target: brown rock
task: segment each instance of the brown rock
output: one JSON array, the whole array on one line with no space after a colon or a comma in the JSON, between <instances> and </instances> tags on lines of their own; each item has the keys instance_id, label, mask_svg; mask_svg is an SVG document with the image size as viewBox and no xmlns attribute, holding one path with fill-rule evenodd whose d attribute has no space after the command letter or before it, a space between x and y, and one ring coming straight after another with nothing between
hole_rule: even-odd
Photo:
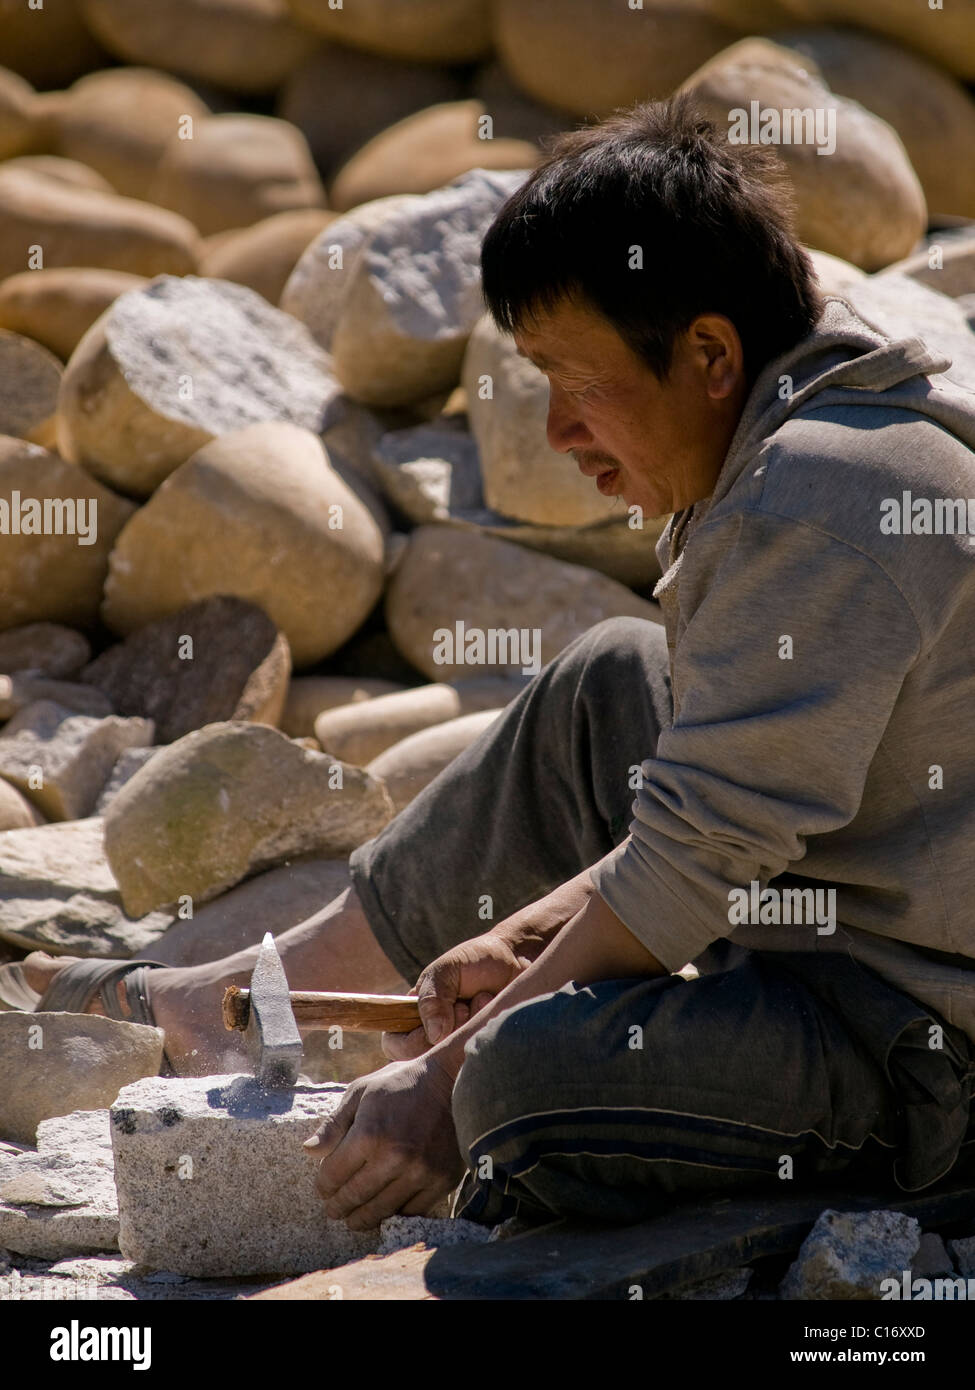
<instances>
[{"instance_id":1,"label":"brown rock","mask_svg":"<svg viewBox=\"0 0 975 1390\"><path fill-rule=\"evenodd\" d=\"M816 27L777 34L775 40L811 58L833 92L855 101L892 126L899 135L923 189L927 205L931 213L975 217L975 162L970 155L975 145L975 102L956 79L927 59L897 43L856 29ZM937 24L941 16L930 14L929 24Z\"/></svg>"},{"instance_id":2,"label":"brown rock","mask_svg":"<svg viewBox=\"0 0 975 1390\"><path fill-rule=\"evenodd\" d=\"M4 168L36 174L73 187L87 188L106 193L114 192L113 186L94 169L75 159L46 154L22 156L5 161Z\"/></svg>"},{"instance_id":3,"label":"brown rock","mask_svg":"<svg viewBox=\"0 0 975 1390\"><path fill-rule=\"evenodd\" d=\"M286 76L315 47L315 39L290 19L284 0L169 0L164 10L153 0L81 0L82 13L92 33L114 54L127 62L158 66L233 91L256 93L274 91Z\"/></svg>"},{"instance_id":4,"label":"brown rock","mask_svg":"<svg viewBox=\"0 0 975 1390\"><path fill-rule=\"evenodd\" d=\"M266 116L234 113L208 117L196 123L192 140L173 136L164 150L148 193L151 201L187 217L205 236L228 229L245 227L282 211L325 207L324 191L302 132L285 121Z\"/></svg>"},{"instance_id":5,"label":"brown rock","mask_svg":"<svg viewBox=\"0 0 975 1390\"><path fill-rule=\"evenodd\" d=\"M164 483L148 503L138 511L116 544L105 592L104 619L111 629L124 634L212 593L236 594L259 605L288 639L296 667L308 665L338 649L365 619L382 591L383 536L370 515L331 468L316 436L287 423L256 425L225 436L202 449Z\"/></svg>"},{"instance_id":6,"label":"brown rock","mask_svg":"<svg viewBox=\"0 0 975 1390\"><path fill-rule=\"evenodd\" d=\"M411 688L359 703L323 711L315 721L315 734L323 749L342 760L358 766L367 766L387 750L420 732L486 710L497 710L514 698L524 686L526 678L513 676L483 676L457 681L452 684L440 683Z\"/></svg>"},{"instance_id":7,"label":"brown rock","mask_svg":"<svg viewBox=\"0 0 975 1390\"><path fill-rule=\"evenodd\" d=\"M821 119L835 122L835 150L821 156L816 143L780 143L775 147L789 173L798 206L797 233L805 244L841 257L866 270L877 270L909 253L923 233L927 219L923 193L898 136L891 128L854 102L832 94L819 79L809 60L764 39L746 39L726 50L699 69L683 85L722 131L734 131L732 112L749 114L754 100L761 110L799 109L827 113Z\"/></svg>"},{"instance_id":8,"label":"brown rock","mask_svg":"<svg viewBox=\"0 0 975 1390\"><path fill-rule=\"evenodd\" d=\"M75 675L90 658L90 647L88 641L80 632L53 623L37 622L0 632L0 671L7 673L23 671L41 672L50 677L63 678Z\"/></svg>"},{"instance_id":9,"label":"brown rock","mask_svg":"<svg viewBox=\"0 0 975 1390\"><path fill-rule=\"evenodd\" d=\"M37 826L44 823L44 818L37 809L14 785L0 778L0 832Z\"/></svg>"},{"instance_id":10,"label":"brown rock","mask_svg":"<svg viewBox=\"0 0 975 1390\"><path fill-rule=\"evenodd\" d=\"M383 780L397 814L451 762L489 727L502 711L498 709L487 709L460 717L419 731L388 748L368 765L367 771Z\"/></svg>"},{"instance_id":11,"label":"brown rock","mask_svg":"<svg viewBox=\"0 0 975 1390\"><path fill-rule=\"evenodd\" d=\"M62 373L61 364L46 348L26 337L0 329L0 434L30 438L54 416Z\"/></svg>"},{"instance_id":12,"label":"brown rock","mask_svg":"<svg viewBox=\"0 0 975 1390\"><path fill-rule=\"evenodd\" d=\"M568 112L560 112L531 98L515 84L502 63L495 58L477 70L474 76L471 94L481 101L492 118L495 136L530 142L535 145L563 131L576 128L577 118Z\"/></svg>"},{"instance_id":13,"label":"brown rock","mask_svg":"<svg viewBox=\"0 0 975 1390\"><path fill-rule=\"evenodd\" d=\"M92 323L122 294L146 284L146 278L121 271L82 267L25 271L0 281L0 327L33 339L66 361Z\"/></svg>"},{"instance_id":14,"label":"brown rock","mask_svg":"<svg viewBox=\"0 0 975 1390\"><path fill-rule=\"evenodd\" d=\"M125 785L105 812L105 850L128 912L138 915L187 895L196 903L204 903L250 875L300 853L337 858L377 833L389 819L390 804L382 784L363 772L298 746L278 731L260 725L216 723L163 749Z\"/></svg>"},{"instance_id":15,"label":"brown rock","mask_svg":"<svg viewBox=\"0 0 975 1390\"><path fill-rule=\"evenodd\" d=\"M286 640L260 608L237 597L213 596L149 624L101 654L83 671L81 679L105 694L119 714L143 716L155 722L155 743L168 744L197 728L218 721L239 719L276 725L282 711L290 673L290 654Z\"/></svg>"},{"instance_id":16,"label":"brown rock","mask_svg":"<svg viewBox=\"0 0 975 1390\"><path fill-rule=\"evenodd\" d=\"M26 270L68 266L95 266L147 275L164 273L183 274L195 269L199 236L190 223L176 214L133 199L59 183L40 174L0 168L0 279ZM31 257L38 258L29 248L40 247L44 264L30 264Z\"/></svg>"},{"instance_id":17,"label":"brown rock","mask_svg":"<svg viewBox=\"0 0 975 1390\"><path fill-rule=\"evenodd\" d=\"M2 39L1 54L6 65L36 85L47 88L62 86L97 65L107 57L84 25L77 0L46 0L42 8L31 8L20 0L0 0L0 32Z\"/></svg>"},{"instance_id":18,"label":"brown rock","mask_svg":"<svg viewBox=\"0 0 975 1390\"><path fill-rule=\"evenodd\" d=\"M145 497L200 447L216 437L261 420L287 421L316 431L323 424L327 403L338 392L327 358L304 327L243 286L193 277L161 277L144 288L122 295L83 337L65 370L58 410L58 438L61 455L129 494Z\"/></svg>"},{"instance_id":19,"label":"brown rock","mask_svg":"<svg viewBox=\"0 0 975 1390\"><path fill-rule=\"evenodd\" d=\"M2 629L39 621L51 621L84 628L95 622L108 565L108 555L117 534L134 509L131 503L113 493L86 474L42 448L11 437L0 437L0 591L4 597L0 618ZM42 527L46 503L51 524L42 532L35 527L37 502ZM51 533L59 518L65 528L61 534Z\"/></svg>"},{"instance_id":20,"label":"brown rock","mask_svg":"<svg viewBox=\"0 0 975 1390\"><path fill-rule=\"evenodd\" d=\"M594 7L589 0L498 0L495 15L495 38L501 59L519 86L536 100L588 119L604 117L620 106L666 97L699 65L737 39L741 31L681 4L648 3L641 11L624 6Z\"/></svg>"},{"instance_id":21,"label":"brown rock","mask_svg":"<svg viewBox=\"0 0 975 1390\"><path fill-rule=\"evenodd\" d=\"M802 0L801 11L797 18L854 26L875 31L898 42L966 81L975 80L975 25L971 0L942 4L937 8L910 0L885 0L882 5L866 7L857 0Z\"/></svg>"},{"instance_id":22,"label":"brown rock","mask_svg":"<svg viewBox=\"0 0 975 1390\"><path fill-rule=\"evenodd\" d=\"M471 169L530 169L539 161L539 148L522 140L478 135L479 129L491 130L493 126L482 124L489 113L479 100L467 100L436 105L408 116L378 134L353 155L337 173L329 189L331 206L345 210L379 198L399 193L425 194L444 185Z\"/></svg>"},{"instance_id":23,"label":"brown rock","mask_svg":"<svg viewBox=\"0 0 975 1390\"><path fill-rule=\"evenodd\" d=\"M58 152L97 170L118 193L152 202L150 187L158 164L169 142L181 133L194 136L198 126L208 118L209 108L191 88L165 73L148 68L113 68L83 77L61 96L53 107Z\"/></svg>"},{"instance_id":24,"label":"brown rock","mask_svg":"<svg viewBox=\"0 0 975 1390\"><path fill-rule=\"evenodd\" d=\"M381 131L414 112L441 102L458 100L463 94L463 85L456 71L424 62L406 62L325 43L288 78L279 98L277 114L300 129L307 140L319 169L330 174L357 149Z\"/></svg>"},{"instance_id":25,"label":"brown rock","mask_svg":"<svg viewBox=\"0 0 975 1390\"><path fill-rule=\"evenodd\" d=\"M494 673L516 673L531 665L532 654L544 665L577 636L604 619L615 616L636 616L660 623L659 608L614 581L587 568L568 564L506 542L450 527L431 525L417 528L389 586L385 606L387 625L394 642L406 658L432 679L463 679L487 667ZM522 646L511 660L511 641L500 639L511 630L524 631L528 652ZM456 637L458 623L464 624L459 644ZM484 649L478 653L476 636L479 632ZM488 640L495 633L494 651Z\"/></svg>"},{"instance_id":26,"label":"brown rock","mask_svg":"<svg viewBox=\"0 0 975 1390\"><path fill-rule=\"evenodd\" d=\"M100 718L75 713L51 701L39 701L21 710L0 729L0 775L19 789L49 820L62 821L80 820L90 814L121 750L152 743L153 728L150 721L109 716Z\"/></svg>"},{"instance_id":27,"label":"brown rock","mask_svg":"<svg viewBox=\"0 0 975 1390\"><path fill-rule=\"evenodd\" d=\"M461 63L482 57L490 46L490 8L488 0L360 0L339 10L332 7L327 0L288 0L290 10L299 23L323 37L380 55L423 62Z\"/></svg>"},{"instance_id":28,"label":"brown rock","mask_svg":"<svg viewBox=\"0 0 975 1390\"><path fill-rule=\"evenodd\" d=\"M200 263L201 275L208 278L228 280L245 286L262 295L269 303L277 305L285 285L297 262L309 245L336 217L336 213L314 208L287 211L275 214L247 228L231 230L220 235L219 244L206 247Z\"/></svg>"},{"instance_id":29,"label":"brown rock","mask_svg":"<svg viewBox=\"0 0 975 1390\"><path fill-rule=\"evenodd\" d=\"M284 708L280 721L281 730L293 738L314 736L315 721L322 712L348 705L355 705L402 690L403 686L396 682L382 679L339 676L298 676L290 681Z\"/></svg>"},{"instance_id":30,"label":"brown rock","mask_svg":"<svg viewBox=\"0 0 975 1390\"><path fill-rule=\"evenodd\" d=\"M34 89L29 82L15 72L0 66L0 159L5 160L22 154L36 147L38 140L38 121Z\"/></svg>"}]
</instances>

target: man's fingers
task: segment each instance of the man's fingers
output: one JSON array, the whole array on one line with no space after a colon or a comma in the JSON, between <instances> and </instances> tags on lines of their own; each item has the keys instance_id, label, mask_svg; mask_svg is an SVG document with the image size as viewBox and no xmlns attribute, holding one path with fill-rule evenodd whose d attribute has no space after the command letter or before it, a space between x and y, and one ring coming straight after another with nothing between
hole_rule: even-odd
<instances>
[{"instance_id":1,"label":"man's fingers","mask_svg":"<svg viewBox=\"0 0 975 1390\"><path fill-rule=\"evenodd\" d=\"M421 1182L420 1178L401 1175L395 1178L368 1200L356 1208L350 1209L344 1218L350 1229L361 1231L377 1227L382 1220L399 1212L416 1197Z\"/></svg>"},{"instance_id":2,"label":"man's fingers","mask_svg":"<svg viewBox=\"0 0 975 1390\"><path fill-rule=\"evenodd\" d=\"M454 1006L459 996L460 969L456 961L449 959L435 962L424 971L417 982L417 998L422 1027L428 1043L432 1046L451 1032L454 1025Z\"/></svg>"},{"instance_id":3,"label":"man's fingers","mask_svg":"<svg viewBox=\"0 0 975 1390\"><path fill-rule=\"evenodd\" d=\"M472 1016L482 1009L488 1004L492 1002L495 996L487 991L480 991L470 1002L470 1012Z\"/></svg>"},{"instance_id":4,"label":"man's fingers","mask_svg":"<svg viewBox=\"0 0 975 1390\"><path fill-rule=\"evenodd\" d=\"M371 1145L366 1161L325 1199L325 1213L331 1219L346 1219L348 1215L373 1200L390 1184L404 1179L402 1156L388 1150L379 1153ZM326 1168L329 1159L321 1167Z\"/></svg>"},{"instance_id":5,"label":"man's fingers","mask_svg":"<svg viewBox=\"0 0 975 1390\"><path fill-rule=\"evenodd\" d=\"M303 1148L311 1157L322 1158L332 1153L344 1139L352 1125L358 1108L359 1092L350 1088L340 1105L332 1115L321 1124L315 1134L303 1143Z\"/></svg>"},{"instance_id":6,"label":"man's fingers","mask_svg":"<svg viewBox=\"0 0 975 1390\"><path fill-rule=\"evenodd\" d=\"M419 1027L407 1033L395 1033L383 1032L381 1039L381 1045L384 1055L391 1060L412 1060L426 1052L430 1046L423 1028Z\"/></svg>"}]
</instances>

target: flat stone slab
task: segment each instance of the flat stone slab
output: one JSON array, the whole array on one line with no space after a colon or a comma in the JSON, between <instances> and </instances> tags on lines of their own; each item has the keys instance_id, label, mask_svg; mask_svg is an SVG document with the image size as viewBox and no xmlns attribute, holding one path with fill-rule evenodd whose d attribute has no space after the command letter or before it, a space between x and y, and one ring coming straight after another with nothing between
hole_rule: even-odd
<instances>
[{"instance_id":1,"label":"flat stone slab","mask_svg":"<svg viewBox=\"0 0 975 1390\"><path fill-rule=\"evenodd\" d=\"M174 918L168 912L153 912L141 917L129 916L123 908L119 889L103 851L103 820L93 817L80 820L0 832L0 938L24 949L99 958L126 958L151 953L151 944L164 933Z\"/></svg>"},{"instance_id":2,"label":"flat stone slab","mask_svg":"<svg viewBox=\"0 0 975 1390\"><path fill-rule=\"evenodd\" d=\"M0 1247L20 1254L51 1259L117 1249L118 1221L108 1110L75 1112L42 1121L37 1128L37 1150L17 1144L0 1144Z\"/></svg>"},{"instance_id":3,"label":"flat stone slab","mask_svg":"<svg viewBox=\"0 0 975 1390\"><path fill-rule=\"evenodd\" d=\"M75 1301L228 1301L249 1296L274 1285L259 1279L199 1280L165 1271L149 1272L134 1262L115 1255L101 1254L47 1261L34 1257L14 1256L6 1270L0 1262L0 1301L25 1300L49 1301L61 1299Z\"/></svg>"},{"instance_id":4,"label":"flat stone slab","mask_svg":"<svg viewBox=\"0 0 975 1390\"><path fill-rule=\"evenodd\" d=\"M354 1233L342 1222L328 1221L315 1186L316 1164L300 1146L339 1104L345 1087L305 1085L279 1090L263 1090L252 1076L228 1074L198 1078L150 1078L124 1088L110 1110L120 1213L120 1248L123 1256L153 1268L198 1277L301 1273L350 1262L378 1248L379 1232Z\"/></svg>"},{"instance_id":5,"label":"flat stone slab","mask_svg":"<svg viewBox=\"0 0 975 1390\"><path fill-rule=\"evenodd\" d=\"M0 1013L0 1138L33 1145L39 1122L74 1111L92 1111L106 1108L115 1098L120 1088L142 1077L158 1074L163 1057L164 1035L162 1029L90 1015L70 1013L24 1013L13 1010Z\"/></svg>"}]
</instances>

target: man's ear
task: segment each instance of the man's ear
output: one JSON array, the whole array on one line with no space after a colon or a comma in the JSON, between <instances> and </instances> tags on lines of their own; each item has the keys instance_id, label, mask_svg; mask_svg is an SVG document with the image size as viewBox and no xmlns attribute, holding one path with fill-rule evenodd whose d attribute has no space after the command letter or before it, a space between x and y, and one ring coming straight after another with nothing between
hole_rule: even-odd
<instances>
[{"instance_id":1,"label":"man's ear","mask_svg":"<svg viewBox=\"0 0 975 1390\"><path fill-rule=\"evenodd\" d=\"M713 400L727 399L740 385L745 377L743 348L736 328L730 319L721 314L703 314L694 319L687 331L689 345L704 373L707 393Z\"/></svg>"}]
</instances>

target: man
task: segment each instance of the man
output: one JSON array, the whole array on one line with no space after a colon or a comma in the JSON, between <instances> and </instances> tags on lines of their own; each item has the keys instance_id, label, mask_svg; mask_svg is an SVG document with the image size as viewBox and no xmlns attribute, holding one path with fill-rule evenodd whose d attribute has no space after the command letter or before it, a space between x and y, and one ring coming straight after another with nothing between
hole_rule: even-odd
<instances>
[{"instance_id":1,"label":"man","mask_svg":"<svg viewBox=\"0 0 975 1390\"><path fill-rule=\"evenodd\" d=\"M328 1214L365 1229L393 1212L426 1212L464 1177L454 1210L479 1221L557 1213L633 1221L676 1195L863 1177L922 1188L965 1159L975 1066L975 857L975 752L966 725L975 695L975 554L964 533L905 534L882 525L890 499L975 497L975 401L943 356L915 337L891 338L841 299L820 300L769 151L729 145L680 98L568 135L500 211L482 247L485 298L494 317L550 381L549 440L607 493L650 516L675 513L661 541L663 627L630 618L601 623L570 645L383 833L351 855L351 886L320 913L278 938L292 988L391 990L416 980L424 1031L386 1044L393 1063L352 1084L339 1111L310 1144ZM253 950L204 967L158 970L103 992L103 1008L138 1017L145 996L180 1069L208 1070L219 1053L219 1000L226 983L247 983ZM31 956L24 972L47 1007L64 1007L63 963ZM484 933L477 904L493 900L496 924Z\"/></svg>"}]
</instances>

